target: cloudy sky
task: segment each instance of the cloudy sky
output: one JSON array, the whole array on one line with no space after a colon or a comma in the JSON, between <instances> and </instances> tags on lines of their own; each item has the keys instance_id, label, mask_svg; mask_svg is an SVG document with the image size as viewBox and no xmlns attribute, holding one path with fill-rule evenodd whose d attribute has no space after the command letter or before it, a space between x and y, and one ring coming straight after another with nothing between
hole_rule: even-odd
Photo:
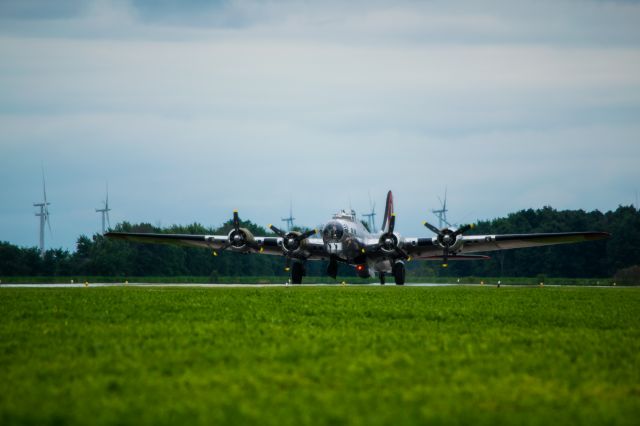
<instances>
[{"instance_id":1,"label":"cloudy sky","mask_svg":"<svg viewBox=\"0 0 640 426\"><path fill-rule=\"evenodd\" d=\"M72 248L79 233L91 234L99 229L98 213L108 180L113 223L124 220L167 225L197 222L217 226L229 218L233 210L261 225L280 222L292 202L297 223L314 227L348 204L361 213L368 209L370 193L380 214L387 189L394 190L399 231L406 235L429 235L420 222L435 217L430 213L447 186L451 221L465 222L502 216L520 209L549 205L561 209L607 210L634 203L640 186L640 3L633 1L580 0L498 1L173 1L0 0L0 240L27 246L38 244L38 223L32 203L41 200L41 166L45 169L53 233L47 236L47 246Z\"/></svg>"}]
</instances>

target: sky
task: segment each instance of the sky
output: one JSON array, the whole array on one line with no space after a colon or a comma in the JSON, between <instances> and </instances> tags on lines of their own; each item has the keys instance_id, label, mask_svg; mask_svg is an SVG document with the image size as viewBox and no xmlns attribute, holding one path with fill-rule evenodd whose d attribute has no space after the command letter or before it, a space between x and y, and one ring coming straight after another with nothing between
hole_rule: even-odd
<instances>
[{"instance_id":1,"label":"sky","mask_svg":"<svg viewBox=\"0 0 640 426\"><path fill-rule=\"evenodd\" d=\"M0 240L23 246L38 245L38 222L33 204L42 200L42 168L45 173L52 231L46 235L47 247L73 248L78 235L99 232L101 208L108 182L112 225L124 220L162 225L198 223L218 227L238 209L241 217L263 226L282 223L292 202L296 224L313 227L326 221L339 209L351 207L361 214L368 212L372 197L381 223L385 192L393 190L398 231L405 236L428 236L422 221L438 222L430 210L438 208L446 187L450 222L463 223L500 217L525 208L606 210L637 203L640 175L640 2L599 0L393 1L295 1L1 0L0 5Z\"/></svg>"}]
</instances>

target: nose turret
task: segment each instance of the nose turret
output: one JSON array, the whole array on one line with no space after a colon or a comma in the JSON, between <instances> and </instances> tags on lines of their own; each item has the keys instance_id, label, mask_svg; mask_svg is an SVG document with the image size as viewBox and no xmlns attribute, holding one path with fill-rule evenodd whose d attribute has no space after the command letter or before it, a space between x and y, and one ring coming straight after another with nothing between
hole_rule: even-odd
<instances>
[{"instance_id":1,"label":"nose turret","mask_svg":"<svg viewBox=\"0 0 640 426\"><path fill-rule=\"evenodd\" d=\"M344 229L341 223L335 221L331 221L326 224L323 230L323 240L325 243L334 242L340 242L344 234Z\"/></svg>"}]
</instances>

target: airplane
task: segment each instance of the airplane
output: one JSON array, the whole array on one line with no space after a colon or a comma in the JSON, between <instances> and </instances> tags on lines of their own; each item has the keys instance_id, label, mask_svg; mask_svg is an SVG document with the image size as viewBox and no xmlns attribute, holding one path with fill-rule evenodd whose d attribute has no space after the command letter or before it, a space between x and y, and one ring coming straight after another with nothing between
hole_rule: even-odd
<instances>
[{"instance_id":1,"label":"airplane","mask_svg":"<svg viewBox=\"0 0 640 426\"><path fill-rule=\"evenodd\" d=\"M342 210L323 226L320 238L312 238L318 231L314 229L304 232L293 231L285 232L273 225L268 226L277 236L255 236L247 229L241 227L238 212L233 211L233 227L228 235L207 235L107 232L105 237L137 242L169 244L207 248L213 250L214 256L225 250L244 253L258 253L285 256L292 284L301 284L306 273L304 264L309 260L328 260L327 275L335 279L339 262L353 266L358 276L362 278L378 277L383 286L387 275L393 276L396 285L404 285L406 278L405 262L412 260L441 260L443 267L447 267L449 261L490 259L482 252L599 240L607 238L611 235L605 232L575 232L487 235L463 235L473 228L473 223L456 228L438 228L424 221L423 225L437 235L433 237L403 237L395 231L396 216L393 210L393 196L390 190L387 195L381 232L371 234L356 217L355 212Z\"/></svg>"}]
</instances>

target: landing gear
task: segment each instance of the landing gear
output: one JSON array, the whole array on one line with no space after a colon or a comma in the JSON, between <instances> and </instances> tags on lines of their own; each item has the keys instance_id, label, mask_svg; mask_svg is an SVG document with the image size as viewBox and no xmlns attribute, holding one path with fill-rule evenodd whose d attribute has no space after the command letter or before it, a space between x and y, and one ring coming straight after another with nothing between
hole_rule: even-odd
<instances>
[{"instance_id":1,"label":"landing gear","mask_svg":"<svg viewBox=\"0 0 640 426\"><path fill-rule=\"evenodd\" d=\"M405 283L405 267L403 262L399 261L393 265L392 271L394 276L394 277L396 285L404 285Z\"/></svg>"},{"instance_id":2,"label":"landing gear","mask_svg":"<svg viewBox=\"0 0 640 426\"><path fill-rule=\"evenodd\" d=\"M379 275L380 284L383 285L385 285L385 276L384 272L380 272Z\"/></svg>"},{"instance_id":3,"label":"landing gear","mask_svg":"<svg viewBox=\"0 0 640 426\"><path fill-rule=\"evenodd\" d=\"M327 275L335 279L337 275L338 266L337 261L335 257L331 257L329 261L329 264L327 268Z\"/></svg>"},{"instance_id":4,"label":"landing gear","mask_svg":"<svg viewBox=\"0 0 640 426\"><path fill-rule=\"evenodd\" d=\"M291 269L291 283L294 284L301 284L303 275L305 275L304 267L303 263L299 262L293 262Z\"/></svg>"}]
</instances>

